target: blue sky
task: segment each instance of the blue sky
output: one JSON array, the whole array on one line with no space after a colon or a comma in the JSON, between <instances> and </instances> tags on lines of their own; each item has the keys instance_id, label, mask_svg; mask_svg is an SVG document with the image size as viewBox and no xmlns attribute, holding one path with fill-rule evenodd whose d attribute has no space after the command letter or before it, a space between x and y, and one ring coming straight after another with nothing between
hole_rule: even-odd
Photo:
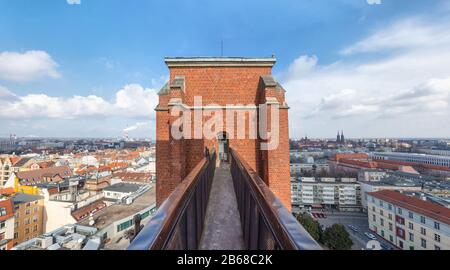
<instances>
[{"instance_id":1,"label":"blue sky","mask_svg":"<svg viewBox=\"0 0 450 270\"><path fill-rule=\"evenodd\" d=\"M383 0L378 4L368 4L368 0L262 1L213 1L81 0L79 4L69 4L70 0L31 1L27 0L0 0L0 137L13 133L22 136L93 136L119 137L128 126L131 136L154 137L154 114L146 107L157 104L155 92L165 81L168 71L163 61L164 56L220 56L220 42L224 40L224 54L228 56L276 56L278 60L274 73L288 90L288 102L292 109L290 114L291 136L333 137L337 130L344 129L349 137L417 137L450 137L450 127L439 124L450 116L450 60L441 59L450 52L450 31L450 1L434 0ZM411 63L406 61L417 55L418 61Z\"/></svg>"}]
</instances>

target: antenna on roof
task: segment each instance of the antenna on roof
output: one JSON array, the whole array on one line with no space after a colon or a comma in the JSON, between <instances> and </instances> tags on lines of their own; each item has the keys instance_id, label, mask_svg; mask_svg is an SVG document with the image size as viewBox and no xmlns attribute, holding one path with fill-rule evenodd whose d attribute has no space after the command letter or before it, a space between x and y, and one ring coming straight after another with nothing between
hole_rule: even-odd
<instances>
[{"instance_id":1,"label":"antenna on roof","mask_svg":"<svg viewBox=\"0 0 450 270\"><path fill-rule=\"evenodd\" d=\"M223 37L221 40L221 55L223 58L223 49L224 51L223 44Z\"/></svg>"}]
</instances>

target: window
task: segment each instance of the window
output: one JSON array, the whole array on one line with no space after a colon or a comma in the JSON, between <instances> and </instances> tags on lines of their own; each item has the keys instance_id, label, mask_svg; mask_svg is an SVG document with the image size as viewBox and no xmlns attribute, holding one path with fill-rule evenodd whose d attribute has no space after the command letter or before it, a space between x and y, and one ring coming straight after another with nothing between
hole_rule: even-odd
<instances>
[{"instance_id":1,"label":"window","mask_svg":"<svg viewBox=\"0 0 450 270\"><path fill-rule=\"evenodd\" d=\"M377 211L376 210L375 206L372 206L372 207L373 212Z\"/></svg>"},{"instance_id":2,"label":"window","mask_svg":"<svg viewBox=\"0 0 450 270\"><path fill-rule=\"evenodd\" d=\"M426 235L426 229L422 227L421 228L421 233L422 235Z\"/></svg>"},{"instance_id":3,"label":"window","mask_svg":"<svg viewBox=\"0 0 450 270\"><path fill-rule=\"evenodd\" d=\"M380 222L381 226L384 226L384 219L382 218L380 218Z\"/></svg>"},{"instance_id":4,"label":"window","mask_svg":"<svg viewBox=\"0 0 450 270\"><path fill-rule=\"evenodd\" d=\"M410 250L414 250L414 246L410 246L409 248Z\"/></svg>"},{"instance_id":5,"label":"window","mask_svg":"<svg viewBox=\"0 0 450 270\"><path fill-rule=\"evenodd\" d=\"M436 242L440 242L441 240L441 239L440 235L436 234L434 236Z\"/></svg>"},{"instance_id":6,"label":"window","mask_svg":"<svg viewBox=\"0 0 450 270\"><path fill-rule=\"evenodd\" d=\"M35 223L38 221L38 217L37 216L33 216L33 220L32 218L34 224Z\"/></svg>"},{"instance_id":7,"label":"window","mask_svg":"<svg viewBox=\"0 0 450 270\"><path fill-rule=\"evenodd\" d=\"M436 230L440 230L440 223L436 222L434 222L434 227Z\"/></svg>"},{"instance_id":8,"label":"window","mask_svg":"<svg viewBox=\"0 0 450 270\"><path fill-rule=\"evenodd\" d=\"M389 223L389 230L392 231L393 231L393 224L391 223Z\"/></svg>"},{"instance_id":9,"label":"window","mask_svg":"<svg viewBox=\"0 0 450 270\"><path fill-rule=\"evenodd\" d=\"M393 236L391 235L389 235L389 238L390 242L393 242Z\"/></svg>"},{"instance_id":10,"label":"window","mask_svg":"<svg viewBox=\"0 0 450 270\"><path fill-rule=\"evenodd\" d=\"M373 222L376 222L376 215L373 215Z\"/></svg>"},{"instance_id":11,"label":"window","mask_svg":"<svg viewBox=\"0 0 450 270\"><path fill-rule=\"evenodd\" d=\"M25 234L29 234L30 232L29 228L26 228L25 230Z\"/></svg>"},{"instance_id":12,"label":"window","mask_svg":"<svg viewBox=\"0 0 450 270\"><path fill-rule=\"evenodd\" d=\"M34 213L37 213L38 211L38 207L36 205L34 208Z\"/></svg>"},{"instance_id":13,"label":"window","mask_svg":"<svg viewBox=\"0 0 450 270\"><path fill-rule=\"evenodd\" d=\"M409 218L412 219L414 218L414 216L412 212L409 212Z\"/></svg>"},{"instance_id":14,"label":"window","mask_svg":"<svg viewBox=\"0 0 450 270\"><path fill-rule=\"evenodd\" d=\"M399 241L399 245L401 249L402 248L403 250L404 244L403 246L403 241Z\"/></svg>"},{"instance_id":15,"label":"window","mask_svg":"<svg viewBox=\"0 0 450 270\"><path fill-rule=\"evenodd\" d=\"M426 248L427 242L426 244L426 240L422 238L421 241L421 247Z\"/></svg>"},{"instance_id":16,"label":"window","mask_svg":"<svg viewBox=\"0 0 450 270\"><path fill-rule=\"evenodd\" d=\"M36 225L34 225L33 228L33 232L36 232L38 230L38 226Z\"/></svg>"},{"instance_id":17,"label":"window","mask_svg":"<svg viewBox=\"0 0 450 270\"><path fill-rule=\"evenodd\" d=\"M383 207L383 201L380 200L379 203L380 206Z\"/></svg>"},{"instance_id":18,"label":"window","mask_svg":"<svg viewBox=\"0 0 450 270\"><path fill-rule=\"evenodd\" d=\"M426 220L424 216L421 216L421 223L425 224L426 222Z\"/></svg>"},{"instance_id":19,"label":"window","mask_svg":"<svg viewBox=\"0 0 450 270\"><path fill-rule=\"evenodd\" d=\"M121 224L117 225L117 231L119 232L124 230L132 226L133 224L133 220L128 220L130 221L127 221Z\"/></svg>"},{"instance_id":20,"label":"window","mask_svg":"<svg viewBox=\"0 0 450 270\"><path fill-rule=\"evenodd\" d=\"M14 227L15 229L19 227L19 222L15 222Z\"/></svg>"},{"instance_id":21,"label":"window","mask_svg":"<svg viewBox=\"0 0 450 270\"><path fill-rule=\"evenodd\" d=\"M441 248L439 246L435 245L435 250L441 250Z\"/></svg>"},{"instance_id":22,"label":"window","mask_svg":"<svg viewBox=\"0 0 450 270\"><path fill-rule=\"evenodd\" d=\"M0 241L4 240L5 238L5 233L0 233Z\"/></svg>"},{"instance_id":23,"label":"window","mask_svg":"<svg viewBox=\"0 0 450 270\"><path fill-rule=\"evenodd\" d=\"M413 233L409 233L409 241L414 242L414 234Z\"/></svg>"},{"instance_id":24,"label":"window","mask_svg":"<svg viewBox=\"0 0 450 270\"><path fill-rule=\"evenodd\" d=\"M19 235L16 231L14 234L14 239L16 239L20 236Z\"/></svg>"},{"instance_id":25,"label":"window","mask_svg":"<svg viewBox=\"0 0 450 270\"><path fill-rule=\"evenodd\" d=\"M30 218L26 218L28 219L25 219L24 223L25 225L29 225L30 223Z\"/></svg>"},{"instance_id":26,"label":"window","mask_svg":"<svg viewBox=\"0 0 450 270\"><path fill-rule=\"evenodd\" d=\"M381 230L381 236L384 237L385 237L385 235L384 230Z\"/></svg>"},{"instance_id":27,"label":"window","mask_svg":"<svg viewBox=\"0 0 450 270\"><path fill-rule=\"evenodd\" d=\"M409 222L409 229L414 230L414 226L413 223Z\"/></svg>"},{"instance_id":28,"label":"window","mask_svg":"<svg viewBox=\"0 0 450 270\"><path fill-rule=\"evenodd\" d=\"M30 209L26 209L25 214L28 215L30 214Z\"/></svg>"},{"instance_id":29,"label":"window","mask_svg":"<svg viewBox=\"0 0 450 270\"><path fill-rule=\"evenodd\" d=\"M382 209L380 209L380 214L382 217L384 213Z\"/></svg>"},{"instance_id":30,"label":"window","mask_svg":"<svg viewBox=\"0 0 450 270\"><path fill-rule=\"evenodd\" d=\"M402 209L400 208L398 208L398 214L402 215Z\"/></svg>"},{"instance_id":31,"label":"window","mask_svg":"<svg viewBox=\"0 0 450 270\"><path fill-rule=\"evenodd\" d=\"M0 216L4 216L8 213L6 213L6 208L2 207L1 209L0 207Z\"/></svg>"},{"instance_id":32,"label":"window","mask_svg":"<svg viewBox=\"0 0 450 270\"><path fill-rule=\"evenodd\" d=\"M389 204L388 207L389 210L392 210L392 204Z\"/></svg>"},{"instance_id":33,"label":"window","mask_svg":"<svg viewBox=\"0 0 450 270\"><path fill-rule=\"evenodd\" d=\"M0 229L7 227L6 226L6 225L5 221L0 221Z\"/></svg>"}]
</instances>

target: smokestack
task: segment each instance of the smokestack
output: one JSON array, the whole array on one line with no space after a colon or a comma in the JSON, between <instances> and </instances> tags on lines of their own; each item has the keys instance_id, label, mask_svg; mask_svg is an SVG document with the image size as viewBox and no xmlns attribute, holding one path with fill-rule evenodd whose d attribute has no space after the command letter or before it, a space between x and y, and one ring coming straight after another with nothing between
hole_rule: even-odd
<instances>
[{"instance_id":1,"label":"smokestack","mask_svg":"<svg viewBox=\"0 0 450 270\"><path fill-rule=\"evenodd\" d=\"M137 236L140 231L141 227L141 221L142 219L140 214L138 214L134 216L134 235L133 239Z\"/></svg>"}]
</instances>

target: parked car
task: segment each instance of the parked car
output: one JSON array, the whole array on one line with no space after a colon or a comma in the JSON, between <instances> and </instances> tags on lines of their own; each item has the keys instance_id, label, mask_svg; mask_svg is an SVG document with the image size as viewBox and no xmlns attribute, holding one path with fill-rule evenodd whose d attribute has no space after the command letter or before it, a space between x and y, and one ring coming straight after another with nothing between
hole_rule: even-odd
<instances>
[{"instance_id":1,"label":"parked car","mask_svg":"<svg viewBox=\"0 0 450 270\"><path fill-rule=\"evenodd\" d=\"M351 225L348 225L348 226L352 231L357 232L358 232L358 230L355 226Z\"/></svg>"},{"instance_id":2,"label":"parked car","mask_svg":"<svg viewBox=\"0 0 450 270\"><path fill-rule=\"evenodd\" d=\"M376 240L377 239L376 236L371 233L367 232L363 234L365 234L365 237L366 235L369 239Z\"/></svg>"}]
</instances>

